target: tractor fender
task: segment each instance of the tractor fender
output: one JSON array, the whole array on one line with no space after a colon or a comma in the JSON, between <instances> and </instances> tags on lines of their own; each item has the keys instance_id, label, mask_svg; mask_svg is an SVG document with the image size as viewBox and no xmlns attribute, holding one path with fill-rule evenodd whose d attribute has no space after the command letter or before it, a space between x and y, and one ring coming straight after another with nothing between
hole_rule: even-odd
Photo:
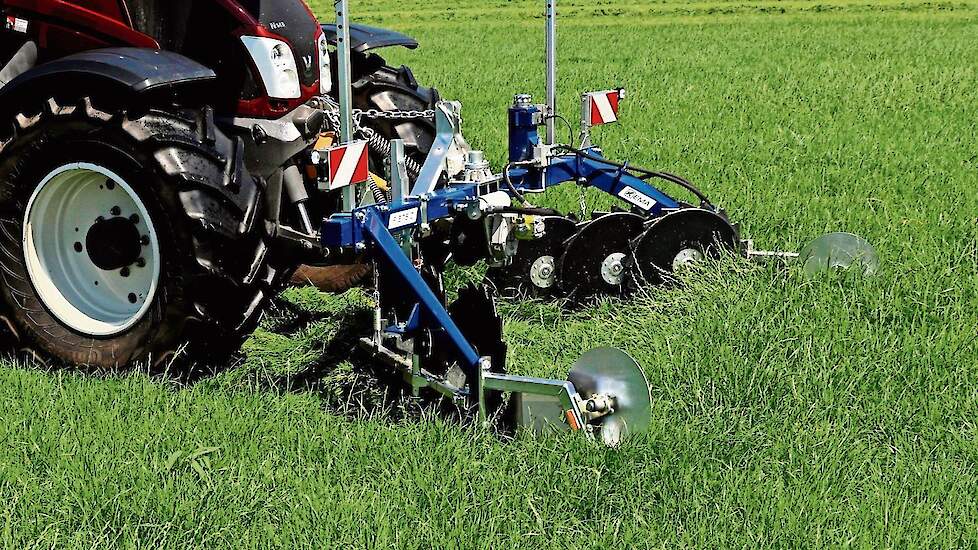
<instances>
[{"instance_id":1,"label":"tractor fender","mask_svg":"<svg viewBox=\"0 0 978 550\"><path fill-rule=\"evenodd\" d=\"M16 77L0 89L0 115L9 115L8 111L18 110L40 98L63 96L78 97L82 94L103 94L122 99L129 97L173 93L177 87L181 93L199 92L194 96L202 99L200 87L215 80L217 75L210 69L184 56L171 52L139 48L107 48L81 52L38 65Z\"/></svg>"},{"instance_id":2,"label":"tractor fender","mask_svg":"<svg viewBox=\"0 0 978 550\"><path fill-rule=\"evenodd\" d=\"M396 31L358 24L350 24L350 33L351 51L358 53L363 53L373 49L395 46L402 46L409 49L416 49L419 45L417 40ZM335 46L337 42L337 30L335 24L323 24L322 28L329 43Z\"/></svg>"}]
</instances>

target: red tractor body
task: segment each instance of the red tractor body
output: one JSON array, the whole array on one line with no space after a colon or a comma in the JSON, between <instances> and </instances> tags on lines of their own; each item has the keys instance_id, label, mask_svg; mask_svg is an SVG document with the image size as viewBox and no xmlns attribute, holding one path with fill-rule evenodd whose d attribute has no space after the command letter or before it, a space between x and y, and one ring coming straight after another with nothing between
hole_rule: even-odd
<instances>
[{"instance_id":1,"label":"red tractor body","mask_svg":"<svg viewBox=\"0 0 978 550\"><path fill-rule=\"evenodd\" d=\"M179 53L214 70L218 77L222 111L240 116L267 118L282 117L320 92L320 72L322 49L318 47L324 30L303 0L249 0L242 2L227 0L204 0L181 2L161 0L0 0L7 31L0 42L6 59L25 41L33 40L39 49L38 61L42 63L86 50L123 46L158 49ZM273 97L266 88L254 59L250 57L241 41L241 37L262 37L284 42L293 51L299 80L299 90L295 97Z\"/></svg>"}]
</instances>

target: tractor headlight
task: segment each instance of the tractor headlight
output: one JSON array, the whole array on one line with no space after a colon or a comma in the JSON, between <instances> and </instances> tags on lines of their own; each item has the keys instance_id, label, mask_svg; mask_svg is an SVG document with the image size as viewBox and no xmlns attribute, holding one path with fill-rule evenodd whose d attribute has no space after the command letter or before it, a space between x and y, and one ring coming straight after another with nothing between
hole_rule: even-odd
<instances>
[{"instance_id":1,"label":"tractor headlight","mask_svg":"<svg viewBox=\"0 0 978 550\"><path fill-rule=\"evenodd\" d=\"M321 94L329 94L332 88L331 77L330 54L328 48L328 42L324 32L318 39L318 45L320 72L319 74L320 80L320 90Z\"/></svg>"},{"instance_id":2,"label":"tractor headlight","mask_svg":"<svg viewBox=\"0 0 978 550\"><path fill-rule=\"evenodd\" d=\"M242 36L241 39L252 58L259 72L269 97L276 99L295 99L301 97L301 92L297 66L293 52L288 44L280 40L262 37Z\"/></svg>"}]
</instances>

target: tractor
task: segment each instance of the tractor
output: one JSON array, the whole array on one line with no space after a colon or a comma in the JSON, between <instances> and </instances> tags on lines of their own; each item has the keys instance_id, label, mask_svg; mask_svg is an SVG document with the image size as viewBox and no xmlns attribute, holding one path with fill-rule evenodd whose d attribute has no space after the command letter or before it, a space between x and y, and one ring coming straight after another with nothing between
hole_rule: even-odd
<instances>
[{"instance_id":1,"label":"tractor","mask_svg":"<svg viewBox=\"0 0 978 550\"><path fill-rule=\"evenodd\" d=\"M581 95L580 132L558 144L555 121L569 122L556 111L556 5L546 1L547 102L537 105L528 94L516 94L508 113L508 163L499 173L463 137L461 106L418 84L408 67L392 68L373 49L397 46L416 49L418 42L400 33L351 23L347 0L336 0L336 23L321 24L302 0L0 0L0 309L21 347L55 361L105 368L184 361L215 361L234 353L257 324L267 303L286 285L306 281L336 292L363 283L374 298L373 328L360 342L373 358L399 371L415 393L431 388L488 422L499 417L539 431L552 427L579 430L612 444L648 425L649 389L639 365L618 349L593 349L574 364L568 381L512 376L505 373L506 347L494 302L495 291L585 303L597 296L627 296L647 286L668 283L685 266L731 252L755 258L792 258L799 254L756 251L724 213L684 177L609 160L591 140L591 127L616 121L626 91L615 88ZM620 207L582 219L533 204L528 197L562 183L594 188L618 198ZM876 259L867 243L853 236L833 234L801 252L806 268L858 265L872 272ZM450 304L442 275L449 264L472 265L489 265L486 284L463 287ZM652 180L686 189L697 203L680 201L650 184Z\"/></svg>"},{"instance_id":2,"label":"tractor","mask_svg":"<svg viewBox=\"0 0 978 550\"><path fill-rule=\"evenodd\" d=\"M308 184L301 158L318 136L322 113L309 103L332 91L330 48L336 39L335 25L321 25L301 0L202 1L138 0L13 0L0 2L5 28L0 33L0 90L4 234L3 315L25 348L71 363L115 368L136 361L165 362L184 345L195 359L217 359L236 350L254 326L269 298L290 281L311 280L323 289L339 291L360 282L370 267L354 262L315 269L300 262L325 263L306 247L319 248L307 217L331 214L335 206ZM356 109L401 116L363 119L380 139L402 138L409 157L422 162L434 136L434 120L423 117L439 99L436 91L420 86L408 67L392 68L370 50L386 46L417 47L417 41L396 32L361 26L352 29Z\"/></svg>"}]
</instances>

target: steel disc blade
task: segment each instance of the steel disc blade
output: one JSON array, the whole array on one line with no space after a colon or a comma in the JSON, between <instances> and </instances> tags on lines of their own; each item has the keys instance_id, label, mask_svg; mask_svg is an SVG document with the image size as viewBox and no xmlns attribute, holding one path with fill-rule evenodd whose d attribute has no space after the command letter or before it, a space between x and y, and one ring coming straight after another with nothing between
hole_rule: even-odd
<instances>
[{"instance_id":1,"label":"steel disc blade","mask_svg":"<svg viewBox=\"0 0 978 550\"><path fill-rule=\"evenodd\" d=\"M569 379L579 394L586 399L599 394L614 397L614 412L597 420L595 424L598 428L598 435L604 443L610 446L616 446L627 436L648 431L651 421L651 400L648 382L640 365L626 353L614 348L597 348L587 352L576 361L570 370Z\"/></svg>"},{"instance_id":2,"label":"steel disc blade","mask_svg":"<svg viewBox=\"0 0 978 550\"><path fill-rule=\"evenodd\" d=\"M627 254L630 241L642 231L644 218L635 214L623 212L617 212L604 215L582 226L575 235L568 240L559 263L558 276L558 283L563 291L575 301L582 301L590 297L601 294L610 295L619 295L623 294L624 260Z\"/></svg>"},{"instance_id":3,"label":"steel disc blade","mask_svg":"<svg viewBox=\"0 0 978 550\"><path fill-rule=\"evenodd\" d=\"M737 230L726 218L715 212L698 208L688 208L669 213L657 219L648 227L643 235L632 243L628 264L629 287L636 287L660 284L670 279L678 269L690 262L719 257L726 250L733 250L738 240Z\"/></svg>"},{"instance_id":4,"label":"steel disc blade","mask_svg":"<svg viewBox=\"0 0 978 550\"><path fill-rule=\"evenodd\" d=\"M468 285L459 290L458 297L447 309L461 332L480 356L491 358L491 371L497 373L506 373L505 364L507 348L503 333L503 321L497 312L492 291L484 286ZM487 395L486 404L487 412L491 417L498 412L504 403L504 396L497 392L492 392ZM471 406L477 405L479 392L478 379L475 372L466 372L466 379L472 392Z\"/></svg>"},{"instance_id":5,"label":"steel disc blade","mask_svg":"<svg viewBox=\"0 0 978 550\"><path fill-rule=\"evenodd\" d=\"M517 252L509 266L493 268L488 271L487 276L500 293L507 295L529 294L533 296L547 296L556 294L558 288L556 284L556 266L564 250L563 245L577 230L577 222L568 218L554 216L543 218L545 229L544 236L538 239L519 242Z\"/></svg>"},{"instance_id":6,"label":"steel disc blade","mask_svg":"<svg viewBox=\"0 0 978 550\"><path fill-rule=\"evenodd\" d=\"M803 270L808 276L823 272L833 270L856 268L860 269L864 275L874 275L879 268L879 260L876 251L869 242L858 236L848 233L831 233L822 236L808 244L800 253L799 258L803 265Z\"/></svg>"}]
</instances>

